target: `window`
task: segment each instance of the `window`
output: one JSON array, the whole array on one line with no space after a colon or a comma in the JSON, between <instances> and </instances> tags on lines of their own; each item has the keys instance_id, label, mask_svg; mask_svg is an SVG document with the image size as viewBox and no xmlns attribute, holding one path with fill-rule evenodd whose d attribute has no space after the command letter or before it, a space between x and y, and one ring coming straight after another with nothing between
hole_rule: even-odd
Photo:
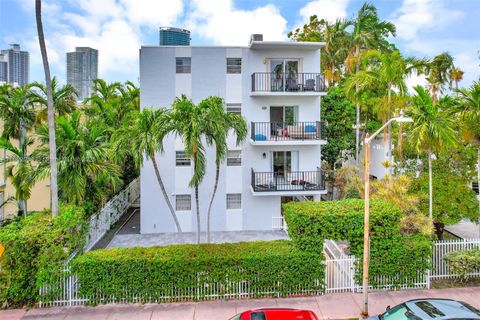
<instances>
[{"instance_id":1,"label":"window","mask_svg":"<svg viewBox=\"0 0 480 320\"><path fill-rule=\"evenodd\" d=\"M176 195L176 210L179 211L187 211L191 210L191 195Z\"/></svg>"},{"instance_id":2,"label":"window","mask_svg":"<svg viewBox=\"0 0 480 320\"><path fill-rule=\"evenodd\" d=\"M189 57L177 57L176 60L176 73L191 73L191 58Z\"/></svg>"},{"instance_id":3,"label":"window","mask_svg":"<svg viewBox=\"0 0 480 320\"><path fill-rule=\"evenodd\" d=\"M227 194L227 209L241 209L241 194Z\"/></svg>"},{"instance_id":4,"label":"window","mask_svg":"<svg viewBox=\"0 0 480 320\"><path fill-rule=\"evenodd\" d=\"M264 312L252 312L250 315L250 319L253 320L266 320L266 316Z\"/></svg>"},{"instance_id":5,"label":"window","mask_svg":"<svg viewBox=\"0 0 480 320\"><path fill-rule=\"evenodd\" d=\"M478 196L479 194L479 186L478 182L473 182L472 185L472 189Z\"/></svg>"},{"instance_id":6,"label":"window","mask_svg":"<svg viewBox=\"0 0 480 320\"><path fill-rule=\"evenodd\" d=\"M227 155L227 166L241 166L241 150L228 150Z\"/></svg>"},{"instance_id":7,"label":"window","mask_svg":"<svg viewBox=\"0 0 480 320\"><path fill-rule=\"evenodd\" d=\"M184 151L176 151L176 166L189 166L191 165L191 161L189 157L187 157Z\"/></svg>"},{"instance_id":8,"label":"window","mask_svg":"<svg viewBox=\"0 0 480 320\"><path fill-rule=\"evenodd\" d=\"M230 113L237 114L241 115L241 104L239 103L227 103L226 105L226 109L227 113Z\"/></svg>"},{"instance_id":9,"label":"window","mask_svg":"<svg viewBox=\"0 0 480 320\"><path fill-rule=\"evenodd\" d=\"M240 74L241 72L241 58L227 58L227 74Z\"/></svg>"}]
</instances>

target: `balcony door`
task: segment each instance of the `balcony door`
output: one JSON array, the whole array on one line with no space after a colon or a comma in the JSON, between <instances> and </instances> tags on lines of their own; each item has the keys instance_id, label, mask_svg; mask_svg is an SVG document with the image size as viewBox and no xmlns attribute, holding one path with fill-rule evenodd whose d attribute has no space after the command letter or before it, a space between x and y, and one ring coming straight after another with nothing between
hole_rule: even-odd
<instances>
[{"instance_id":1,"label":"balcony door","mask_svg":"<svg viewBox=\"0 0 480 320\"><path fill-rule=\"evenodd\" d=\"M298 171L298 151L272 151L272 170L276 176L286 177L290 173L294 171Z\"/></svg>"},{"instance_id":2,"label":"balcony door","mask_svg":"<svg viewBox=\"0 0 480 320\"><path fill-rule=\"evenodd\" d=\"M299 60L297 59L271 59L269 64L270 68L271 78L271 91L284 91L288 86L298 82Z\"/></svg>"},{"instance_id":3,"label":"balcony door","mask_svg":"<svg viewBox=\"0 0 480 320\"><path fill-rule=\"evenodd\" d=\"M298 106L270 106L270 116L271 130L270 134L277 137L285 137L286 135L285 130L287 126L294 125L298 120Z\"/></svg>"}]
</instances>

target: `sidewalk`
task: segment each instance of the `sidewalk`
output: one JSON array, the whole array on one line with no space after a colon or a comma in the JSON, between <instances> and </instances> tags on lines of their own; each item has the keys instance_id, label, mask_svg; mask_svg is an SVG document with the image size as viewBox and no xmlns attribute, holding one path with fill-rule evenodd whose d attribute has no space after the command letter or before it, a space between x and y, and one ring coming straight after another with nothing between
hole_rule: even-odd
<instances>
[{"instance_id":1,"label":"sidewalk","mask_svg":"<svg viewBox=\"0 0 480 320\"><path fill-rule=\"evenodd\" d=\"M134 305L105 305L94 307L61 307L25 310L16 310L0 311L0 320L31 319L102 319L154 320L226 320L238 313L250 309L264 307L283 307L309 309L314 311L320 319L336 319L359 318L362 294L342 293L344 294L331 294L320 296L296 298L241 300L206 302ZM369 306L371 315L383 312L388 305L393 306L410 299L430 297L449 298L464 301L480 309L480 287L427 290L412 290L381 292L376 292L369 294Z\"/></svg>"}]
</instances>

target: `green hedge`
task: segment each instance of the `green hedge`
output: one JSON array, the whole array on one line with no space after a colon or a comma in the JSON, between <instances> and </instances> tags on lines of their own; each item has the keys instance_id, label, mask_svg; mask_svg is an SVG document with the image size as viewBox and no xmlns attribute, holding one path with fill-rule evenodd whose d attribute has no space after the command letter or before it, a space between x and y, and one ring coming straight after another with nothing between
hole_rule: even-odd
<instances>
[{"instance_id":1,"label":"green hedge","mask_svg":"<svg viewBox=\"0 0 480 320\"><path fill-rule=\"evenodd\" d=\"M480 250L476 250L462 251L453 252L448 254L444 259L449 262L450 268L458 277L462 283L463 282L468 281L470 273L480 270Z\"/></svg>"},{"instance_id":2,"label":"green hedge","mask_svg":"<svg viewBox=\"0 0 480 320\"><path fill-rule=\"evenodd\" d=\"M109 249L95 250L78 257L72 263L72 271L77 274L80 285L80 295L91 297L90 303L95 304L121 300L125 302L153 302L208 299L208 295L217 294L226 297L239 297L241 293L253 296L282 296L295 293L318 293L323 292L324 269L320 267L320 256L315 253L305 252L297 249L288 241L272 241L270 242L255 242L193 245L174 245L163 247ZM239 293L239 286L244 290ZM101 298L107 297L108 301Z\"/></svg>"},{"instance_id":3,"label":"green hedge","mask_svg":"<svg viewBox=\"0 0 480 320\"><path fill-rule=\"evenodd\" d=\"M370 203L370 224L371 230L370 249L371 253L370 258L369 281L374 286L378 284L375 279L377 275L392 277L393 285L411 284L413 279L417 276L418 271L425 272L429 266L429 259L431 255L431 239L421 234L404 235L400 230L401 211L392 204L381 200L372 199ZM338 201L310 202L291 202L283 205L284 213L288 227L288 234L299 249L318 253L323 250L324 239L341 240L349 240L351 253L361 260L363 256L364 201L360 199L346 199ZM360 262L357 266L356 279L360 282L362 271Z\"/></svg>"},{"instance_id":4,"label":"green hedge","mask_svg":"<svg viewBox=\"0 0 480 320\"><path fill-rule=\"evenodd\" d=\"M81 247L84 239L85 226L83 222L83 210L73 207L61 208L61 213L57 218L52 218L49 212L34 213L25 218L16 219L0 228L0 241L5 247L5 252L0 261L1 274L0 279L0 305L11 307L20 307L26 305L31 305L37 301L39 289L42 284L50 282L58 276L61 271L63 263L76 248Z\"/></svg>"}]
</instances>

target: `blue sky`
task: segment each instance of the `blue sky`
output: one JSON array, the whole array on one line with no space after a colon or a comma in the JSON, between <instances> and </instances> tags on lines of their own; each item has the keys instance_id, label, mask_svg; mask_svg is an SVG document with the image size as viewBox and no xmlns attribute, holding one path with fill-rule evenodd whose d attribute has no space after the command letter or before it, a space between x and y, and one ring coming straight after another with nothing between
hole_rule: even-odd
<instances>
[{"instance_id":1,"label":"blue sky","mask_svg":"<svg viewBox=\"0 0 480 320\"><path fill-rule=\"evenodd\" d=\"M247 45L250 33L264 33L264 40L282 40L290 30L303 24L313 14L333 20L337 17L352 18L364 1L349 0L167 0L44 0L44 24L52 70L61 82L65 82L65 52L73 50L75 46L90 46L99 50L99 77L112 81L138 80L138 50L141 45L156 45L158 41L158 25L169 25L189 28L192 32L192 45ZM453 55L456 63L465 73L463 85L468 85L480 76L479 58L480 42L480 0L377 0L371 2L377 6L380 17L394 22L397 27L397 37L392 40L404 55L410 55L430 57L445 51ZM34 10L34 0L0 0L0 48L6 48L11 43L18 43L31 53L31 80L43 81L43 74L36 33ZM410 80L410 84L422 83L421 79L415 77Z\"/></svg>"}]
</instances>

